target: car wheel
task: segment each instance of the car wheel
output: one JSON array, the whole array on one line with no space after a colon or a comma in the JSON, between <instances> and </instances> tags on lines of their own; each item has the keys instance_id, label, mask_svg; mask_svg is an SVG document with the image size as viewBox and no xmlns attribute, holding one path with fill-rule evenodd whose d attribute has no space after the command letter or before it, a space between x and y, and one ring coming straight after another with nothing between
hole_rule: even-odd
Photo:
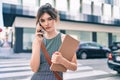
<instances>
[{"instance_id":1,"label":"car wheel","mask_svg":"<svg viewBox=\"0 0 120 80\"><path fill-rule=\"evenodd\" d=\"M86 59L87 57L87 53L86 52L82 52L80 56L81 59Z\"/></svg>"}]
</instances>

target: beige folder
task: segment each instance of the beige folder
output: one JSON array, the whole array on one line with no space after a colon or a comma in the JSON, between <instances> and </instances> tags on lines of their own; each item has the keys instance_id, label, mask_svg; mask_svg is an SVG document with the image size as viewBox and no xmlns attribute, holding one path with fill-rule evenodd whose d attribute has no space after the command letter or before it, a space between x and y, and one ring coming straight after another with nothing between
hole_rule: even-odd
<instances>
[{"instance_id":1,"label":"beige folder","mask_svg":"<svg viewBox=\"0 0 120 80\"><path fill-rule=\"evenodd\" d=\"M75 54L79 44L79 41L68 35L66 35L65 38L58 51L61 52L62 56L68 60L71 61L74 54ZM54 71L66 72L67 69L62 65L60 64L54 64L52 63L50 67L51 70Z\"/></svg>"}]
</instances>

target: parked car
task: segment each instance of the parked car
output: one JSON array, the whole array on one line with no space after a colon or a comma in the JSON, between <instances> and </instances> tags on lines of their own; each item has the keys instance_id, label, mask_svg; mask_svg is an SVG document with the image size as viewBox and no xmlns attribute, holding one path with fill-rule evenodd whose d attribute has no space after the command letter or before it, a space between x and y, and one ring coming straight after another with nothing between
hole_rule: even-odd
<instances>
[{"instance_id":1,"label":"parked car","mask_svg":"<svg viewBox=\"0 0 120 80\"><path fill-rule=\"evenodd\" d=\"M106 57L107 56L110 51L111 53L111 50L109 48L105 47L104 47L101 45L95 42L81 42L79 45L79 47L76 53L77 53L77 58L86 59L87 58L100 57Z\"/></svg>"},{"instance_id":2,"label":"parked car","mask_svg":"<svg viewBox=\"0 0 120 80\"><path fill-rule=\"evenodd\" d=\"M108 58L107 63L109 68L113 70L118 71L116 72L120 74L120 49L119 49L117 50L116 50L108 54Z\"/></svg>"},{"instance_id":3,"label":"parked car","mask_svg":"<svg viewBox=\"0 0 120 80\"><path fill-rule=\"evenodd\" d=\"M119 49L120 49L120 42L113 42L112 45L109 46L109 48L113 51Z\"/></svg>"}]
</instances>

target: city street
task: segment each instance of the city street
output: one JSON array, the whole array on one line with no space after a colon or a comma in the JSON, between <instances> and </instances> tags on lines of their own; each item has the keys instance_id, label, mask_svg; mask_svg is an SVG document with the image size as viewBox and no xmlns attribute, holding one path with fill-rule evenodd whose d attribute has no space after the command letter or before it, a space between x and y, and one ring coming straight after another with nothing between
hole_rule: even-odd
<instances>
[{"instance_id":1,"label":"city street","mask_svg":"<svg viewBox=\"0 0 120 80\"><path fill-rule=\"evenodd\" d=\"M106 61L107 63L107 59L105 58L101 58L103 59L92 59L80 60L79 58L78 63L78 70L75 72L71 72L71 71L67 73L64 74L65 80L119 80L120 79L120 75L119 75L114 71L108 68Z\"/></svg>"},{"instance_id":2,"label":"city street","mask_svg":"<svg viewBox=\"0 0 120 80\"><path fill-rule=\"evenodd\" d=\"M114 71L110 70L107 66L106 61L106 59L88 59L86 60L78 60L78 67L77 71L74 72L70 71L66 72L68 73L64 73L64 80L118 80L120 79L120 75L119 75ZM17 59L0 59L0 80L30 80L30 78L33 73L30 69L29 64L29 59L21 58Z\"/></svg>"},{"instance_id":3,"label":"city street","mask_svg":"<svg viewBox=\"0 0 120 80\"><path fill-rule=\"evenodd\" d=\"M46 62L44 54L41 55L45 51L47 50L50 55L50 57L53 56L53 62L63 62L64 66L68 66L70 70L72 65L74 70L76 66L68 61L67 63L64 58L51 54L55 51L60 51L62 54L64 51L67 53L67 57L71 59L69 56L71 54L67 51L74 50L78 59L77 60L77 70L73 71L67 70L67 72L63 72L63 80L120 80L120 0L63 0L8 0L0 0L0 80L31 80L33 73L30 67L30 59L32 54L32 67L35 68L39 66L33 63L37 64L40 57L43 67L40 63L40 71L43 73L36 73L35 79L43 79L40 77L47 73L48 65L46 67ZM66 39L66 34L73 38L73 42L71 39L66 40L70 44L71 48L65 44L64 48L64 43ZM45 44L46 50L42 51L41 44L36 44L41 42L45 43ZM48 73L49 80L54 79ZM76 59L74 56L72 59L73 63ZM39 42L39 37L44 39ZM40 52L41 57L35 52ZM59 50L63 46L64 49ZM114 70L110 69L109 67L113 68ZM73 45L78 44L76 47ZM108 58L108 63L106 62ZM75 38L75 44L74 42ZM76 50L73 49L76 48ZM37 69L32 69L35 70Z\"/></svg>"},{"instance_id":4,"label":"city street","mask_svg":"<svg viewBox=\"0 0 120 80\"><path fill-rule=\"evenodd\" d=\"M30 76L31 76L33 72L30 70L29 64L29 60L27 59L0 59L0 80L23 80L21 79L26 80L30 80L28 79L29 77Z\"/></svg>"}]
</instances>

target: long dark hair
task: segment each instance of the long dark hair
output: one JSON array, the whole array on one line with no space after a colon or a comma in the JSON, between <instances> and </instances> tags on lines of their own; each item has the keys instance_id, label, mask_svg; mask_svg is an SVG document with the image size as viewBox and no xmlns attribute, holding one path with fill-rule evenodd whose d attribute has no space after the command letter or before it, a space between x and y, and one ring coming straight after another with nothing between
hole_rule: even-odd
<instances>
[{"instance_id":1,"label":"long dark hair","mask_svg":"<svg viewBox=\"0 0 120 80\"><path fill-rule=\"evenodd\" d=\"M58 14L57 10L50 5L52 4L46 3L46 4L41 6L38 10L36 18L36 26L39 22L40 17L45 13L48 13L51 17L52 19L57 20L58 20L59 17Z\"/></svg>"}]
</instances>

